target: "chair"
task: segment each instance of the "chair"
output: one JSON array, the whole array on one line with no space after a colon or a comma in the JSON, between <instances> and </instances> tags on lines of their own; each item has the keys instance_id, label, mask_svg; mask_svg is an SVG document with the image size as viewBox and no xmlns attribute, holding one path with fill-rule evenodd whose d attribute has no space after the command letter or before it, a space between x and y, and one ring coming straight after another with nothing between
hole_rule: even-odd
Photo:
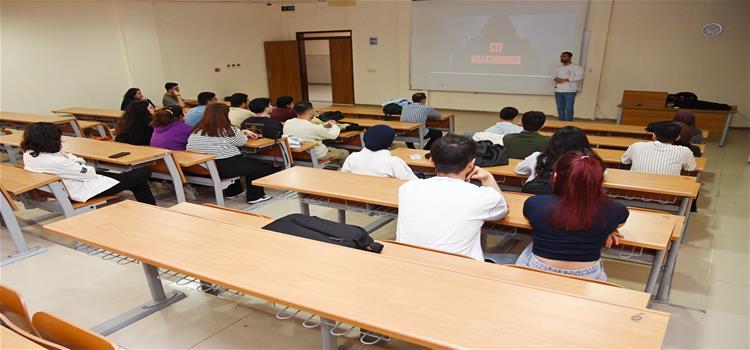
<instances>
[{"instance_id":1,"label":"chair","mask_svg":"<svg viewBox=\"0 0 750 350\"><path fill-rule=\"evenodd\" d=\"M56 344L52 343L32 334L25 331L13 323L7 318L0 313L0 324L11 331L41 346L49 350L67 350L64 348Z\"/></svg>"},{"instance_id":2,"label":"chair","mask_svg":"<svg viewBox=\"0 0 750 350\"><path fill-rule=\"evenodd\" d=\"M508 264L510 265L503 265L506 266L535 272L548 274L552 275L556 275L562 277L580 280L619 288L624 288L623 286L610 282L593 279L586 278L570 275L549 271L541 270L526 266Z\"/></svg>"},{"instance_id":3,"label":"chair","mask_svg":"<svg viewBox=\"0 0 750 350\"><path fill-rule=\"evenodd\" d=\"M39 334L33 325L26 307L19 293L13 289L1 284L0 285L0 313L7 318L9 322L28 333L35 335Z\"/></svg>"},{"instance_id":4,"label":"chair","mask_svg":"<svg viewBox=\"0 0 750 350\"><path fill-rule=\"evenodd\" d=\"M114 350L118 348L109 340L97 334L68 322L50 314L45 312L38 312L34 314L32 321L42 338L52 342L73 350Z\"/></svg>"}]
</instances>

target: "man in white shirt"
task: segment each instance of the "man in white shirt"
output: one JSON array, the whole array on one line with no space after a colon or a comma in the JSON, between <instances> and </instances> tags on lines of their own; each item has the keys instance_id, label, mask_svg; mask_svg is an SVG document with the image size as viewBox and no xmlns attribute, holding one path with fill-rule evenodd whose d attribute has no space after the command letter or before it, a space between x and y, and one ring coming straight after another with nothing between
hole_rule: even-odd
<instances>
[{"instance_id":1,"label":"man in white shirt","mask_svg":"<svg viewBox=\"0 0 750 350\"><path fill-rule=\"evenodd\" d=\"M283 131L283 135L295 136L303 140L316 142L319 144L314 149L316 156L320 159L343 160L348 156L348 151L343 149L329 148L323 144L322 140L335 140L339 135L341 130L334 120L326 122L322 125L311 122L311 119L316 115L312 104L308 101L300 101L295 104L293 109L297 115L297 118L287 120L284 124Z\"/></svg>"},{"instance_id":2,"label":"man in white shirt","mask_svg":"<svg viewBox=\"0 0 750 350\"><path fill-rule=\"evenodd\" d=\"M664 123L656 126L654 132L654 141L650 142L638 142L631 144L621 157L622 164L632 164L631 171L671 175L681 175L681 170L690 171L696 170L696 163L692 151L686 147L672 144L680 135L681 127L673 123Z\"/></svg>"},{"instance_id":3,"label":"man in white shirt","mask_svg":"<svg viewBox=\"0 0 750 350\"><path fill-rule=\"evenodd\" d=\"M560 57L562 65L558 67L553 77L555 92L555 96L557 107L559 120L566 121L572 121L574 112L574 103L577 91L580 87L580 83L583 79L583 69L579 66L572 63L572 53L568 52L563 52Z\"/></svg>"},{"instance_id":4,"label":"man in white shirt","mask_svg":"<svg viewBox=\"0 0 750 350\"><path fill-rule=\"evenodd\" d=\"M248 95L243 93L234 93L230 98L229 118L232 125L240 127L242 122L249 117L253 115L248 109Z\"/></svg>"},{"instance_id":5,"label":"man in white shirt","mask_svg":"<svg viewBox=\"0 0 750 350\"><path fill-rule=\"evenodd\" d=\"M410 180L417 179L416 175L402 159L391 155L389 149L392 144L396 134L394 129L386 125L377 125L368 129L364 135L364 140L365 146L361 151L353 153L346 159L341 169L342 172L348 172L358 174L375 176L396 178L404 180Z\"/></svg>"},{"instance_id":6,"label":"man in white shirt","mask_svg":"<svg viewBox=\"0 0 750 350\"><path fill-rule=\"evenodd\" d=\"M502 121L498 122L494 125L485 130L485 132L489 132L497 134L503 136L507 134L518 133L522 132L524 130L522 126L513 123L514 119L515 119L519 112L515 107L505 107L499 111L499 116Z\"/></svg>"},{"instance_id":7,"label":"man in white shirt","mask_svg":"<svg viewBox=\"0 0 750 350\"><path fill-rule=\"evenodd\" d=\"M483 262L484 256L481 246L481 227L486 220L500 220L508 214L508 206L499 187L492 175L484 169L475 166L476 145L472 140L462 136L449 135L436 140L431 150L431 160L438 175L430 179L409 181L400 186L398 197L399 216L397 226L397 241L464 255ZM470 183L471 179L481 182L481 187Z\"/></svg>"}]
</instances>

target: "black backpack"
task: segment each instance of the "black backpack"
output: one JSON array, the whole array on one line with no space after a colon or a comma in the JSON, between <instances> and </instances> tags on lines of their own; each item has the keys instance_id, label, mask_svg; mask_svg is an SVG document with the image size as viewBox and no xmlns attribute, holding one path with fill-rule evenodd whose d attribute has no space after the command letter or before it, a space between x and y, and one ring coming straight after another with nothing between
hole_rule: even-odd
<instances>
[{"instance_id":1,"label":"black backpack","mask_svg":"<svg viewBox=\"0 0 750 350\"><path fill-rule=\"evenodd\" d=\"M250 130L257 133L260 133L263 137L273 139L278 139L282 137L283 133L283 126L280 122L270 118L266 117L247 117L241 124L241 129L245 129Z\"/></svg>"},{"instance_id":2,"label":"black backpack","mask_svg":"<svg viewBox=\"0 0 750 350\"><path fill-rule=\"evenodd\" d=\"M383 249L383 245L374 241L364 229L358 226L343 224L313 216L308 216L301 214L290 214L274 221L262 228L268 230L291 235L339 245L358 249L376 253L380 253Z\"/></svg>"},{"instance_id":3,"label":"black backpack","mask_svg":"<svg viewBox=\"0 0 750 350\"><path fill-rule=\"evenodd\" d=\"M343 113L339 111L328 111L321 113L318 117L318 119L324 122L328 121L333 120L337 122L344 118L345 117Z\"/></svg>"},{"instance_id":4,"label":"black backpack","mask_svg":"<svg viewBox=\"0 0 750 350\"><path fill-rule=\"evenodd\" d=\"M402 112L402 106L398 104L394 103L389 103L383 107L383 113L388 116L393 115L400 115Z\"/></svg>"},{"instance_id":5,"label":"black backpack","mask_svg":"<svg viewBox=\"0 0 750 350\"><path fill-rule=\"evenodd\" d=\"M524 184L522 190L523 193L528 193L537 195L541 195L552 194L553 192L552 182L551 179L546 179L538 176Z\"/></svg>"},{"instance_id":6,"label":"black backpack","mask_svg":"<svg viewBox=\"0 0 750 350\"><path fill-rule=\"evenodd\" d=\"M475 165L481 167L485 167L503 165L509 164L509 157L508 152L502 145L496 144L490 141L484 140L476 142L477 146L476 155L475 159L476 159Z\"/></svg>"}]
</instances>

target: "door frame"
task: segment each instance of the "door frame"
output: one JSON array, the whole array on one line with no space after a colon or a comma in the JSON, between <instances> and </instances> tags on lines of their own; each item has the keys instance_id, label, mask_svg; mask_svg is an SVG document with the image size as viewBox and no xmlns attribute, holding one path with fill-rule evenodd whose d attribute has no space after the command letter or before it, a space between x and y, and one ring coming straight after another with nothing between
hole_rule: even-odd
<instances>
[{"instance_id":1,"label":"door frame","mask_svg":"<svg viewBox=\"0 0 750 350\"><path fill-rule=\"evenodd\" d=\"M342 38L348 38L353 39L352 30L326 30L322 31L318 31L296 32L296 38L298 49L300 68L300 79L302 86L302 100L309 100L308 78L307 73L306 61L305 42L309 40L326 40ZM352 69L352 79L354 79L353 62L353 53L351 57ZM356 102L356 97L353 90L352 95Z\"/></svg>"}]
</instances>

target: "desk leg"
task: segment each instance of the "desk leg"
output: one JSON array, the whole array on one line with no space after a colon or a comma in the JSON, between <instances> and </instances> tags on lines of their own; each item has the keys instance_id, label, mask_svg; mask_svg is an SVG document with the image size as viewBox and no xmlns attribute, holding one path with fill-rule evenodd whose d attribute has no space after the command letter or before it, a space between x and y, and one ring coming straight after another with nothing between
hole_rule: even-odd
<instances>
[{"instance_id":1,"label":"desk leg","mask_svg":"<svg viewBox=\"0 0 750 350\"><path fill-rule=\"evenodd\" d=\"M212 181L215 194L216 204L223 207L225 204L223 194L223 190L221 184L221 180L214 160L208 160L206 164ZM240 182L240 179L236 180Z\"/></svg>"},{"instance_id":2,"label":"desk leg","mask_svg":"<svg viewBox=\"0 0 750 350\"><path fill-rule=\"evenodd\" d=\"M450 119L449 117L449 130L450 134L454 134L455 133L454 118L455 117L451 117Z\"/></svg>"},{"instance_id":3,"label":"desk leg","mask_svg":"<svg viewBox=\"0 0 750 350\"><path fill-rule=\"evenodd\" d=\"M623 112L623 108L622 107L618 107L616 115L616 124L621 124L622 116Z\"/></svg>"},{"instance_id":4,"label":"desk leg","mask_svg":"<svg viewBox=\"0 0 750 350\"><path fill-rule=\"evenodd\" d=\"M654 295L656 290L655 290L660 272L663 266L664 257L666 252L663 250L661 250L656 252L647 283L645 288L645 292Z\"/></svg>"},{"instance_id":5,"label":"desk leg","mask_svg":"<svg viewBox=\"0 0 750 350\"><path fill-rule=\"evenodd\" d=\"M6 151L8 158L8 162L13 163L14 163L18 162L18 157L17 159L18 153L18 148L6 145L2 145L3 149Z\"/></svg>"},{"instance_id":6,"label":"desk leg","mask_svg":"<svg viewBox=\"0 0 750 350\"><path fill-rule=\"evenodd\" d=\"M281 154L284 164L284 168L287 169L291 167L292 165L292 156L288 151L287 147L285 147L285 145L284 141L278 139L277 144L280 150L280 154Z\"/></svg>"},{"instance_id":7,"label":"desk leg","mask_svg":"<svg viewBox=\"0 0 750 350\"><path fill-rule=\"evenodd\" d=\"M152 301L146 303L127 312L96 326L92 330L95 332L106 336L154 313L186 297L184 293L177 291L173 291L169 293L165 293L161 281L158 277L158 267L151 265L142 263L146 279L152 299Z\"/></svg>"},{"instance_id":8,"label":"desk leg","mask_svg":"<svg viewBox=\"0 0 750 350\"><path fill-rule=\"evenodd\" d=\"M70 123L71 127L77 137L83 137L83 133L76 121L75 119L74 119L70 121Z\"/></svg>"},{"instance_id":9,"label":"desk leg","mask_svg":"<svg viewBox=\"0 0 750 350\"><path fill-rule=\"evenodd\" d=\"M15 246L18 253L8 256L0 261L0 266L4 266L6 265L46 251L46 249L40 247L36 247L29 249L25 240L21 229L18 223L11 206L4 196L0 196L0 214L5 227L6 227Z\"/></svg>"},{"instance_id":10,"label":"desk leg","mask_svg":"<svg viewBox=\"0 0 750 350\"><path fill-rule=\"evenodd\" d=\"M317 155L315 152L314 148L311 149L307 151L309 152L311 159L312 167L314 168L318 168L319 166Z\"/></svg>"},{"instance_id":11,"label":"desk leg","mask_svg":"<svg viewBox=\"0 0 750 350\"><path fill-rule=\"evenodd\" d=\"M308 203L303 202L303 198L302 200L301 194L298 194L299 198L300 210L301 214L308 216L310 215L310 208Z\"/></svg>"},{"instance_id":12,"label":"desk leg","mask_svg":"<svg viewBox=\"0 0 750 350\"><path fill-rule=\"evenodd\" d=\"M48 184L48 186L53 194L63 212L64 216L67 218L73 217L75 215L75 211L70 200L67 192L63 184L59 181Z\"/></svg>"},{"instance_id":13,"label":"desk leg","mask_svg":"<svg viewBox=\"0 0 750 350\"><path fill-rule=\"evenodd\" d=\"M346 211L342 209L338 209L337 212L338 218L338 222L344 224L346 223Z\"/></svg>"},{"instance_id":14,"label":"desk leg","mask_svg":"<svg viewBox=\"0 0 750 350\"><path fill-rule=\"evenodd\" d=\"M686 220L681 235L680 239L673 240L667 255L667 261L663 271L656 295L656 300L663 301L667 301L669 295L669 291L671 287L671 283L678 253L682 238L686 234L688 221ZM679 215L683 215L690 210L691 199L685 198L681 204L679 212Z\"/></svg>"},{"instance_id":15,"label":"desk leg","mask_svg":"<svg viewBox=\"0 0 750 350\"><path fill-rule=\"evenodd\" d=\"M322 343L322 350L337 350L337 341L336 336L330 333L335 323L334 321L326 318L320 317L320 324Z\"/></svg>"},{"instance_id":16,"label":"desk leg","mask_svg":"<svg viewBox=\"0 0 750 350\"><path fill-rule=\"evenodd\" d=\"M722 147L725 145L729 130L733 117L733 113L729 112L727 116L724 127L719 146Z\"/></svg>"},{"instance_id":17,"label":"desk leg","mask_svg":"<svg viewBox=\"0 0 750 350\"><path fill-rule=\"evenodd\" d=\"M171 176L175 191L177 202L178 204L185 202L185 195L184 190L182 184L182 179L181 177L175 161L171 154L168 154L163 157L163 159L169 171L170 176Z\"/></svg>"},{"instance_id":18,"label":"desk leg","mask_svg":"<svg viewBox=\"0 0 750 350\"><path fill-rule=\"evenodd\" d=\"M101 137L106 138L110 136L108 135L104 125L97 125L96 128L97 131Z\"/></svg>"}]
</instances>

